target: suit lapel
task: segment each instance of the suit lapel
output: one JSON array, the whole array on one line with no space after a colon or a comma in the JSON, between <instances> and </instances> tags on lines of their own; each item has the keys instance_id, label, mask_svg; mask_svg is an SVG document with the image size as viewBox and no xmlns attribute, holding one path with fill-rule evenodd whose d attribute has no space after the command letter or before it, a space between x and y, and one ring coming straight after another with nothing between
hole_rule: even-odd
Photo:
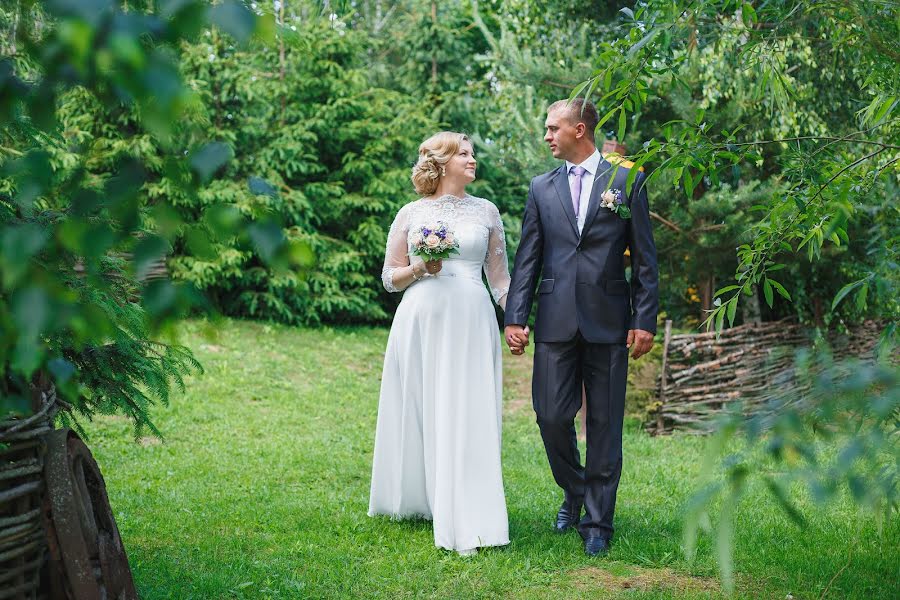
<instances>
[{"instance_id":1,"label":"suit lapel","mask_svg":"<svg viewBox=\"0 0 900 600\"><path fill-rule=\"evenodd\" d=\"M613 175L615 171L615 167L605 160L601 159L598 165L597 172L593 183L584 225L583 231L586 231L594 219L599 209L600 203L600 196L607 188L610 179Z\"/></svg>"},{"instance_id":2,"label":"suit lapel","mask_svg":"<svg viewBox=\"0 0 900 600\"><path fill-rule=\"evenodd\" d=\"M558 169L554 179L554 184L561 206L569 221L576 235L579 235L572 201L567 178L565 171L565 164Z\"/></svg>"}]
</instances>

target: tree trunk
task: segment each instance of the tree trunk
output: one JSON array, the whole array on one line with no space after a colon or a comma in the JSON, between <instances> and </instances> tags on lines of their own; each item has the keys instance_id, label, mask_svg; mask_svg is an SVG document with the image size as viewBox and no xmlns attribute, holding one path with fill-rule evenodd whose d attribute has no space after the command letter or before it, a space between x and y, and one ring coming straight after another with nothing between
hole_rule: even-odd
<instances>
[{"instance_id":1,"label":"tree trunk","mask_svg":"<svg viewBox=\"0 0 900 600\"><path fill-rule=\"evenodd\" d=\"M703 279L698 285L698 291L701 301L701 308L700 317L701 321L706 320L707 312L712 309L713 295L715 288L715 276L710 276Z\"/></svg>"},{"instance_id":2,"label":"tree trunk","mask_svg":"<svg viewBox=\"0 0 900 600\"><path fill-rule=\"evenodd\" d=\"M432 55L432 71L431 75L432 85L436 88L438 81L437 58L435 49ZM437 3L433 1L431 4L431 13L432 21L435 26L437 25Z\"/></svg>"},{"instance_id":3,"label":"tree trunk","mask_svg":"<svg viewBox=\"0 0 900 600\"><path fill-rule=\"evenodd\" d=\"M748 324L759 325L761 322L761 307L758 292L758 288L755 284L751 289L751 295L743 300L742 305L742 311L743 323Z\"/></svg>"},{"instance_id":4,"label":"tree trunk","mask_svg":"<svg viewBox=\"0 0 900 600\"><path fill-rule=\"evenodd\" d=\"M282 125L284 124L286 112L286 92L284 88L284 83L286 75L286 67L285 50L282 32L279 36L279 78L282 85L281 96L281 115L280 120ZM287 0L281 0L279 7L279 14L278 18L279 24L283 29L284 26L284 15L285 5Z\"/></svg>"},{"instance_id":5,"label":"tree trunk","mask_svg":"<svg viewBox=\"0 0 900 600\"><path fill-rule=\"evenodd\" d=\"M813 299L814 321L818 327L824 327L824 316L825 312L822 300L819 296L815 296Z\"/></svg>"},{"instance_id":6,"label":"tree trunk","mask_svg":"<svg viewBox=\"0 0 900 600\"><path fill-rule=\"evenodd\" d=\"M8 49L4 50L4 53L8 53L10 56L15 55L17 51L16 36L19 20L20 6L17 2L14 15L9 33L9 42Z\"/></svg>"}]
</instances>

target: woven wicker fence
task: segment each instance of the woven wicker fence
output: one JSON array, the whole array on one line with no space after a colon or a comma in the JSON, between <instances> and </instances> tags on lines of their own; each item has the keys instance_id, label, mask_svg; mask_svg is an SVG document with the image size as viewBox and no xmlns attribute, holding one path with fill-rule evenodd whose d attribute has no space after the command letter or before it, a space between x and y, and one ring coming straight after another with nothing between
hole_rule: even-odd
<instances>
[{"instance_id":1,"label":"woven wicker fence","mask_svg":"<svg viewBox=\"0 0 900 600\"><path fill-rule=\"evenodd\" d=\"M810 345L810 333L807 328L789 321L770 322L740 326L724 330L717 336L715 332L671 335L671 321L666 321L662 367L657 383L657 399L644 426L653 433L666 433L678 428L697 433L708 433L713 429L715 417L723 414L733 402L740 400L744 414L752 414L771 400L790 394L802 395L805 390L804 384L794 375L794 358L797 350ZM829 340L833 348L842 355L870 359L884 324L868 320L845 335L836 336Z\"/></svg>"},{"instance_id":2,"label":"woven wicker fence","mask_svg":"<svg viewBox=\"0 0 900 600\"><path fill-rule=\"evenodd\" d=\"M28 418L0 420L0 599L34 599L42 597L40 579L47 557L47 545L45 532L42 500L45 488L43 474L46 450L44 436L51 431L51 423L59 403L53 386L46 380L34 390L33 404L36 412Z\"/></svg>"},{"instance_id":3,"label":"woven wicker fence","mask_svg":"<svg viewBox=\"0 0 900 600\"><path fill-rule=\"evenodd\" d=\"M32 415L27 417L10 417L0 420L0 600L67 600L100 599L133 600L137 598L127 558L109 502L102 475L89 450L75 433L68 429L53 429L53 418L59 409L69 409L70 405L58 397L49 377L43 374L34 382L32 392Z\"/></svg>"}]
</instances>

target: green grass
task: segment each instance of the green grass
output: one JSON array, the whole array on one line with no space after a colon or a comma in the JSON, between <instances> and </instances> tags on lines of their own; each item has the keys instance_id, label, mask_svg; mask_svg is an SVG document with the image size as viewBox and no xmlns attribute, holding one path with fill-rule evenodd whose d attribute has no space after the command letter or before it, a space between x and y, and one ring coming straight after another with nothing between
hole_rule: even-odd
<instances>
[{"instance_id":1,"label":"green grass","mask_svg":"<svg viewBox=\"0 0 900 600\"><path fill-rule=\"evenodd\" d=\"M702 537L696 562L688 564L681 550L681 510L698 480L705 439L684 435L652 439L631 421L625 438L625 463L617 507L615 544L608 558L590 559L583 555L577 534L554 535L548 527L559 503L527 397L527 361L508 357L504 435L504 472L512 544L466 558L435 548L428 521L397 522L366 516L371 459L385 329L369 328L311 330L227 320L215 340L202 338L200 324L187 324L183 338L206 367L206 374L190 379L187 393L155 412L155 421L166 437L163 442L145 438L135 442L128 421L110 416L86 425L91 449L101 466L138 588L143 598L501 597L506 598L721 598L709 539ZM738 510L735 556L739 598L819 598L832 579L826 598L895 598L900 572L900 529L895 518L879 535L871 519L846 503L824 509L800 502L809 524L805 530L794 526L762 491L754 491Z\"/></svg>"}]
</instances>

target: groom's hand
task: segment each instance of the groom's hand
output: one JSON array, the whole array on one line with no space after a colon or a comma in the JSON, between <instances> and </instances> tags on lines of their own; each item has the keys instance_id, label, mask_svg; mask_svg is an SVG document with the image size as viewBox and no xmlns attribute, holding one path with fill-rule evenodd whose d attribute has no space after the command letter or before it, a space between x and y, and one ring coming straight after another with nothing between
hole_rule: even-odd
<instances>
[{"instance_id":1,"label":"groom's hand","mask_svg":"<svg viewBox=\"0 0 900 600\"><path fill-rule=\"evenodd\" d=\"M524 354L525 347L529 342L529 330L528 326L514 325L505 326L504 332L506 341L512 354L517 355Z\"/></svg>"},{"instance_id":2,"label":"groom's hand","mask_svg":"<svg viewBox=\"0 0 900 600\"><path fill-rule=\"evenodd\" d=\"M628 331L626 346L632 350L631 359L637 359L648 352L652 347L654 334L644 330L638 329L632 329Z\"/></svg>"}]
</instances>

